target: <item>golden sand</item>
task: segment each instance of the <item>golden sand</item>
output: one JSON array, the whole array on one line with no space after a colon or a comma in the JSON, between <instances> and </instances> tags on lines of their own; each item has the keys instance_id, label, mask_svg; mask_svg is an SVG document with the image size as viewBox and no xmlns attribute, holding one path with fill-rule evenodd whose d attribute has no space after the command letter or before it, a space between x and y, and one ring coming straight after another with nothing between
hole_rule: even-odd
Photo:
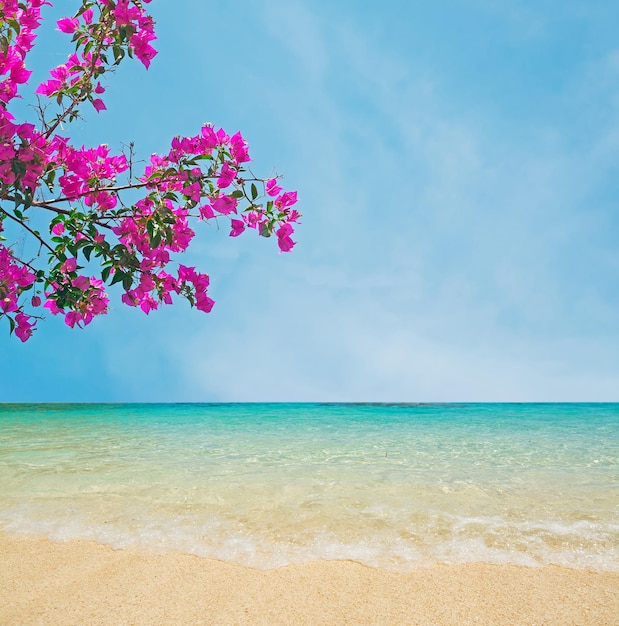
<instances>
[{"instance_id":1,"label":"golden sand","mask_svg":"<svg viewBox=\"0 0 619 626\"><path fill-rule=\"evenodd\" d=\"M400 624L439 625L574 625L619 626L619 573L602 573L549 566L537 568L485 564L441 565L408 573L385 572L346 561L323 561L263 571L184 554L153 555L135 550L117 550L91 542L75 541L58 543L39 538L17 537L0 534L0 625L36 625L129 625L258 624L323 625Z\"/></svg>"}]
</instances>

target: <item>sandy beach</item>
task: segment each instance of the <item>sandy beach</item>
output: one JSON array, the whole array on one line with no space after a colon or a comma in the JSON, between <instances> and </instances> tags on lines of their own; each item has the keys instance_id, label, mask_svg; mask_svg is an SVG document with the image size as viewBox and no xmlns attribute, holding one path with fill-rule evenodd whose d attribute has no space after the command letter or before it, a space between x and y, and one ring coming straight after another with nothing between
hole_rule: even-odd
<instances>
[{"instance_id":1,"label":"sandy beach","mask_svg":"<svg viewBox=\"0 0 619 626\"><path fill-rule=\"evenodd\" d=\"M464 625L468 624L533 625L619 625L619 573L585 571L549 566L534 568L484 564L442 565L406 573L385 572L347 561L324 561L263 571L184 554L159 555L132 550L117 550L96 543L80 541L55 542L33 537L17 537L0 534L0 623L4 625L44 625L266 624L403 624Z\"/></svg>"}]
</instances>

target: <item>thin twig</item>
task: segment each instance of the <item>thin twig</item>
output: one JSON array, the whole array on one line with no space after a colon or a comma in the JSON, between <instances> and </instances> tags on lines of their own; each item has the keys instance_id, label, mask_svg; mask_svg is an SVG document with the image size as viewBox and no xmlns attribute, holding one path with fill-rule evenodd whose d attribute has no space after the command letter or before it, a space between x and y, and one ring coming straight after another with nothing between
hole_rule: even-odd
<instances>
[{"instance_id":1,"label":"thin twig","mask_svg":"<svg viewBox=\"0 0 619 626\"><path fill-rule=\"evenodd\" d=\"M44 246L57 258L59 258L56 253L56 252L37 232L32 229L23 221L12 215L2 208L0 206L0 211L5 214L5 215L19 224L29 232Z\"/></svg>"}]
</instances>

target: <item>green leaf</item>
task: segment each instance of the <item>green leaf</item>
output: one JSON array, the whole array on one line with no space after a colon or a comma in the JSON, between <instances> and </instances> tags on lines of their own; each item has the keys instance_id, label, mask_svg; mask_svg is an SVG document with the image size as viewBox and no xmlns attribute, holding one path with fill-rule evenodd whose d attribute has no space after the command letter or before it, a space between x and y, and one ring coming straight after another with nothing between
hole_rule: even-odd
<instances>
[{"instance_id":1,"label":"green leaf","mask_svg":"<svg viewBox=\"0 0 619 626\"><path fill-rule=\"evenodd\" d=\"M20 34L20 25L18 21L14 19L10 19L6 21L10 26L12 30L16 32L16 34Z\"/></svg>"},{"instance_id":2,"label":"green leaf","mask_svg":"<svg viewBox=\"0 0 619 626\"><path fill-rule=\"evenodd\" d=\"M125 55L125 52L123 48L115 45L113 48L113 53L115 61L115 65L117 65L121 62Z\"/></svg>"},{"instance_id":3,"label":"green leaf","mask_svg":"<svg viewBox=\"0 0 619 626\"><path fill-rule=\"evenodd\" d=\"M122 281L124 281L125 277L125 273L119 270L117 270L114 275L110 284L111 285L113 285Z\"/></svg>"},{"instance_id":4,"label":"green leaf","mask_svg":"<svg viewBox=\"0 0 619 626\"><path fill-rule=\"evenodd\" d=\"M50 192L52 192L54 187L54 183L56 175L56 171L55 170L51 170L47 175L45 179L45 182Z\"/></svg>"},{"instance_id":5,"label":"green leaf","mask_svg":"<svg viewBox=\"0 0 619 626\"><path fill-rule=\"evenodd\" d=\"M150 239L152 240L154 236L155 230L155 225L153 221L149 220L146 224L146 229Z\"/></svg>"},{"instance_id":6,"label":"green leaf","mask_svg":"<svg viewBox=\"0 0 619 626\"><path fill-rule=\"evenodd\" d=\"M111 266L104 267L101 273L101 277L103 282L107 282L108 279L113 266L109 265Z\"/></svg>"},{"instance_id":7,"label":"green leaf","mask_svg":"<svg viewBox=\"0 0 619 626\"><path fill-rule=\"evenodd\" d=\"M80 250L78 249L83 248L86 246L91 245L89 241L86 239L80 239L80 240L74 243L76 250Z\"/></svg>"}]
</instances>

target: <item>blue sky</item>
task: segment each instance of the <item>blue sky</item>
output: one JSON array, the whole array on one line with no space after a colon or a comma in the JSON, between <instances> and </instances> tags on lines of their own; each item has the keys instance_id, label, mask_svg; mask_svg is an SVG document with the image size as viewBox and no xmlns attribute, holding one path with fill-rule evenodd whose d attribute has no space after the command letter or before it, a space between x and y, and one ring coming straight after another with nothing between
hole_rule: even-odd
<instances>
[{"instance_id":1,"label":"blue sky","mask_svg":"<svg viewBox=\"0 0 619 626\"><path fill-rule=\"evenodd\" d=\"M287 188L299 190L304 217L293 254L278 254L275 242L248 235L231 240L226 229L202 228L187 261L210 273L216 308L207 316L181 303L146 316L120 304L120 292L112 295L113 310L83 331L67 329L61 320L47 319L31 341L23 345L5 331L1 339L0 401L244 401L248 400L401 401L619 401L619 41L616 35L619 7L615 2L540 2L465 0L438 3L301 0L252 0L242 3L154 0L150 6L158 25L158 55L147 73L140 64L125 63L107 81L107 112L88 115L72 129L75 142L106 143L115 148L134 140L139 156L165 151L174 134L193 134L207 120L248 138L256 172L281 171ZM32 61L42 80L46 66L63 62L69 49L65 37L43 28Z\"/></svg>"}]
</instances>

